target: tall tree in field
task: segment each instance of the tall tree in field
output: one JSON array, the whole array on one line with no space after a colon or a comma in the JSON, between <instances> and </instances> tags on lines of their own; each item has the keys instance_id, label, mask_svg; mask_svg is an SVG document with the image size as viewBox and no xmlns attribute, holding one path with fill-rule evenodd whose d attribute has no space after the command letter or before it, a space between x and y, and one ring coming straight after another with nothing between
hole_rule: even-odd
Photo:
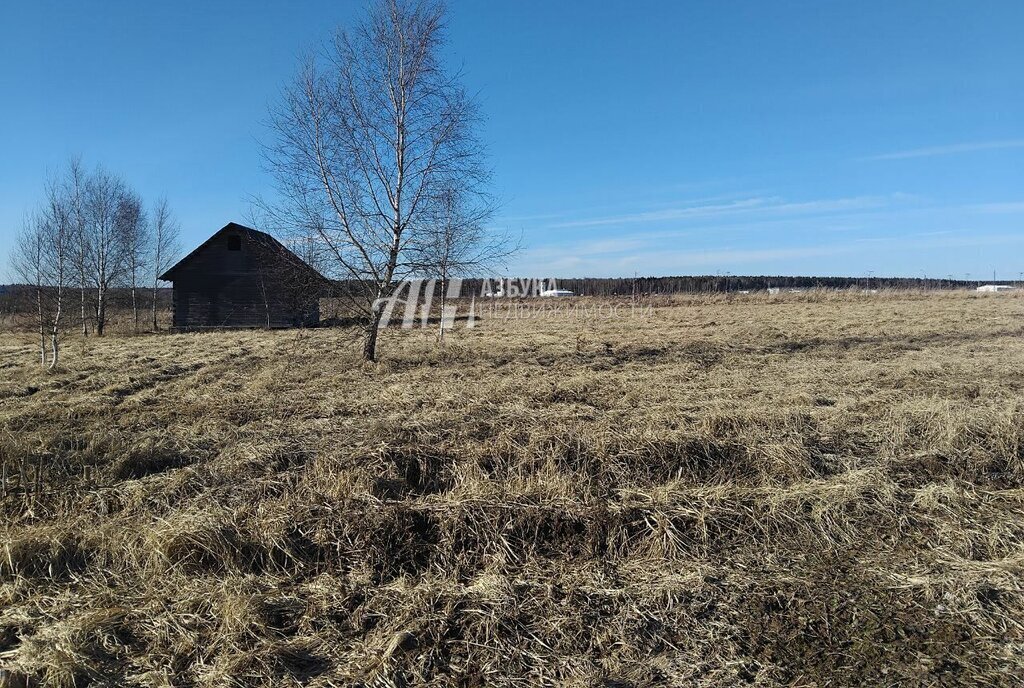
<instances>
[{"instance_id":1,"label":"tall tree in field","mask_svg":"<svg viewBox=\"0 0 1024 688\"><path fill-rule=\"evenodd\" d=\"M77 286L79 291L80 321L83 337L88 335L87 303L86 296L88 285L89 245L89 234L87 228L87 217L86 199L87 177L79 157L73 157L69 163L66 175L67 191L70 203L70 213L73 247L73 251L71 255L72 267L77 277Z\"/></svg>"},{"instance_id":2,"label":"tall tree in field","mask_svg":"<svg viewBox=\"0 0 1024 688\"><path fill-rule=\"evenodd\" d=\"M133 332L138 332L139 323L138 290L149 253L150 236L142 201L135 192L125 191L118 205L116 223L120 236L124 258L124 281L130 292L133 320Z\"/></svg>"},{"instance_id":3,"label":"tall tree in field","mask_svg":"<svg viewBox=\"0 0 1024 688\"><path fill-rule=\"evenodd\" d=\"M508 256L517 249L504 234L487 234L483 224L493 215L493 204L489 197L476 195L455 187L441 191L424 245L419 258L421 262L419 273L430 279L436 279L439 283L439 321L438 340L443 344L446 326L449 322L448 311L449 285L452 279L482 272L499 260Z\"/></svg>"},{"instance_id":4,"label":"tall tree in field","mask_svg":"<svg viewBox=\"0 0 1024 688\"><path fill-rule=\"evenodd\" d=\"M55 368L59 361L61 327L64 317L65 296L71 277L74 252L74 236L71 212L72 208L66 187L55 180L48 184L45 203L25 225L17 240L12 258L12 266L22 282L30 286L37 329L39 336L41 365L46 365L48 339L50 357L49 368Z\"/></svg>"},{"instance_id":5,"label":"tall tree in field","mask_svg":"<svg viewBox=\"0 0 1024 688\"><path fill-rule=\"evenodd\" d=\"M97 336L103 336L107 321L107 310L110 291L124 276L127 260L122 225L126 187L122 181L100 168L87 179L85 197L86 275L94 292L93 313Z\"/></svg>"},{"instance_id":6,"label":"tall tree in field","mask_svg":"<svg viewBox=\"0 0 1024 688\"><path fill-rule=\"evenodd\" d=\"M47 266L50 300L47 327L50 338L51 357L49 368L53 369L58 365L60 346L61 327L64 316L64 306L69 285L72 279L72 270L74 261L76 230L74 214L73 189L67 185L54 181L48 187L46 204L43 214L43 230L45 237Z\"/></svg>"},{"instance_id":7,"label":"tall tree in field","mask_svg":"<svg viewBox=\"0 0 1024 688\"><path fill-rule=\"evenodd\" d=\"M161 198L156 204L153 213L151 235L151 257L150 266L152 270L152 327L154 332L158 330L158 320L157 313L159 286L159 277L175 263L181 251L179 239L180 228L173 216L166 198Z\"/></svg>"},{"instance_id":8,"label":"tall tree in field","mask_svg":"<svg viewBox=\"0 0 1024 688\"><path fill-rule=\"evenodd\" d=\"M36 320L36 327L39 338L40 365L46 365L46 322L44 310L44 291L47 286L48 277L46 269L46 238L38 217L32 217L26 221L21 232L17 237L11 257L11 265L19 280L30 288Z\"/></svg>"},{"instance_id":9,"label":"tall tree in field","mask_svg":"<svg viewBox=\"0 0 1024 688\"><path fill-rule=\"evenodd\" d=\"M315 237L332 277L351 280L350 304L365 322L363 358L374 361L382 312L381 303L398 281L422 271L434 221L448 189L455 188L466 194L484 194L489 177L475 132L477 109L460 84L458 74L445 69L440 56L444 38L443 7L432 1L381 0L352 30L342 31L322 52L304 61L296 81L286 88L280 106L270 115L274 138L265 151L268 168L275 178L279 201L261 205L271 223L300 237Z\"/></svg>"}]
</instances>

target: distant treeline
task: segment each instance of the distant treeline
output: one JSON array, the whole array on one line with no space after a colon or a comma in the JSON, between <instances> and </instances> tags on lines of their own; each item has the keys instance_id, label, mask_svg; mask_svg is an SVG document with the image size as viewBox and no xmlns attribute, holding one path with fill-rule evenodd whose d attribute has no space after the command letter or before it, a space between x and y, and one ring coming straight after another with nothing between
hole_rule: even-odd
<instances>
[{"instance_id":1,"label":"distant treeline","mask_svg":"<svg viewBox=\"0 0 1024 688\"><path fill-rule=\"evenodd\" d=\"M522 295L535 290L538 283L544 288L566 289L583 296L620 296L661 294L716 293L747 291L762 291L770 288L791 289L953 289L975 288L984 282L941 278L772 276L725 276L708 275L702 276L639 277L633 278L558 278L541 280L510 278L501 279L462 279L462 295L481 296L503 290L504 294ZM995 284L1017 284L1014 282L1000 281Z\"/></svg>"},{"instance_id":2,"label":"distant treeline","mask_svg":"<svg viewBox=\"0 0 1024 688\"><path fill-rule=\"evenodd\" d=\"M500 293L506 296L520 296L535 295L542 289L566 289L582 296L629 296L633 295L722 293L748 291L763 291L773 287L783 290L798 289L917 289L940 290L974 288L981 284L1004 284L1018 286L1016 281L983 281L942 278L775 276L705 275L701 276L684 276L620 278L500 278L465 278L461 280L460 294L465 297ZM337 296L360 292L359 283L352 280L334 281ZM440 281L434 283L435 295L441 291Z\"/></svg>"},{"instance_id":3,"label":"distant treeline","mask_svg":"<svg viewBox=\"0 0 1024 688\"><path fill-rule=\"evenodd\" d=\"M770 276L706 276L639 277L635 278L505 278L501 279L467 278L461 280L461 294L481 296L502 290L506 293L522 295L535 292L537 288L566 289L583 296L626 296L634 294L672 294L756 291L772 288L789 289L952 289L975 288L982 284L1000 284L1020 286L1020 282L1003 280L994 281L962 280L942 278ZM10 312L14 302L25 297L29 288L23 285L0 285L0 312ZM334 281L338 294L357 291L355 281ZM170 307L171 288L160 288L161 306ZM113 301L123 301L130 297L128 290L113 289ZM440 290L440 283L435 283L435 289Z\"/></svg>"},{"instance_id":4,"label":"distant treeline","mask_svg":"<svg viewBox=\"0 0 1024 688\"><path fill-rule=\"evenodd\" d=\"M788 289L957 289L974 288L982 284L1003 284L1019 286L1015 281L982 281L939 278L770 276L707 276L642 277L632 278L586 278L540 279L514 278L494 279L472 278L462 280L460 294L465 297L474 296L480 297L502 290L505 295L527 295L543 288L566 289L583 296L629 296L634 295L721 293L747 291L761 291L771 288ZM29 313L34 306L31 287L20 285L0 285L0 317ZM114 288L109 296L113 309L129 308L131 294L128 289ZM158 309L165 312L171 308L171 288L160 288ZM336 281L336 295L358 291L355 281ZM435 282L435 292L440 292L440 284Z\"/></svg>"},{"instance_id":5,"label":"distant treeline","mask_svg":"<svg viewBox=\"0 0 1024 688\"><path fill-rule=\"evenodd\" d=\"M789 289L950 289L975 287L981 282L932 278L882 277L842 277L706 275L699 276L642 277L630 278L569 278L556 280L558 288L570 290L579 295L604 296L617 296L638 294L663 294L756 291L772 288Z\"/></svg>"}]
</instances>

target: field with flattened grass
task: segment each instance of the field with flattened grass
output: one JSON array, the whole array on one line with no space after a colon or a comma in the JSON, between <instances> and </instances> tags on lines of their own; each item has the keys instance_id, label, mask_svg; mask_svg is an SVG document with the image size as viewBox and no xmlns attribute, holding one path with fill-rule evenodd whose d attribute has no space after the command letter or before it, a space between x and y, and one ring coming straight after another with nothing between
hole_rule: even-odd
<instances>
[{"instance_id":1,"label":"field with flattened grass","mask_svg":"<svg viewBox=\"0 0 1024 688\"><path fill-rule=\"evenodd\" d=\"M363 364L355 330L213 332L67 339L58 371L42 371L30 335L0 333L0 684L11 686L669 686L1012 685L1024 672L1024 299L1016 294L806 294L668 299L641 305L576 299L573 308L546 314L485 310L473 329L452 330L441 347L431 330L388 330L378 364Z\"/></svg>"}]
</instances>

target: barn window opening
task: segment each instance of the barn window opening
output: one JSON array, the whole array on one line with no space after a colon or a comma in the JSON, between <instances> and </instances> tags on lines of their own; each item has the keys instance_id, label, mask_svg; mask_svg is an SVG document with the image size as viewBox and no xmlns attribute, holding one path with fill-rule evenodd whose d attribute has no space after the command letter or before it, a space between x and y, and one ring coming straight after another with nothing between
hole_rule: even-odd
<instances>
[{"instance_id":1,"label":"barn window opening","mask_svg":"<svg viewBox=\"0 0 1024 688\"><path fill-rule=\"evenodd\" d=\"M241 248L241 241L240 236L236 235L230 235L227 239L227 247L229 251L239 251Z\"/></svg>"}]
</instances>

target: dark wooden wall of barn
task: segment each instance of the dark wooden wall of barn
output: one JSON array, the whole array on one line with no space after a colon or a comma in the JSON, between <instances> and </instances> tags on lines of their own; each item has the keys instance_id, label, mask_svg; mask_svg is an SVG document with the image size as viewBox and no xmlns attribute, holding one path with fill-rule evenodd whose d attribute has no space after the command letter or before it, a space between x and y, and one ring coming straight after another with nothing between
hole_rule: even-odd
<instances>
[{"instance_id":1,"label":"dark wooden wall of barn","mask_svg":"<svg viewBox=\"0 0 1024 688\"><path fill-rule=\"evenodd\" d=\"M289 271L281 268L279 256L244 233L219 235L175 274L173 286L173 323L176 328L275 327L313 326L319 322L319 295L313 289L301 289L289 279ZM228 242L232 235L240 238L238 250L229 250Z\"/></svg>"}]
</instances>

